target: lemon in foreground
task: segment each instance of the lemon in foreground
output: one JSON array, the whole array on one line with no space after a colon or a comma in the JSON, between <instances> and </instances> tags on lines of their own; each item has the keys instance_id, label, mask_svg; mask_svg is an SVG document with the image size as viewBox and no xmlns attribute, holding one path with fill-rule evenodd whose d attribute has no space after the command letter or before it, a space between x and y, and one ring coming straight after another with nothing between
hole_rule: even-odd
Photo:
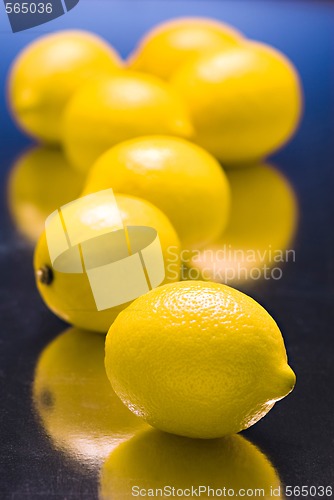
<instances>
[{"instance_id":1,"label":"lemon in foreground","mask_svg":"<svg viewBox=\"0 0 334 500\"><path fill-rule=\"evenodd\" d=\"M33 398L35 409L46 432L56 448L61 450L71 457L86 464L96 466L96 463L106 458L115 446L120 442L130 437L138 430L143 428L143 421L131 413L121 402L112 389L106 375L104 367L104 338L91 332L70 328L58 336L43 349L36 366L33 385Z\"/></svg>"},{"instance_id":2,"label":"lemon in foreground","mask_svg":"<svg viewBox=\"0 0 334 500\"><path fill-rule=\"evenodd\" d=\"M194 438L215 438L241 431L249 427L266 415L276 402L286 396L294 388L295 376L288 364L283 340L278 326L269 314L255 301L241 292L221 284L189 281L161 286L138 298L118 316L107 335L105 364L108 377L114 390L129 409L155 427L163 431Z\"/></svg>"},{"instance_id":3,"label":"lemon in foreground","mask_svg":"<svg viewBox=\"0 0 334 500\"><path fill-rule=\"evenodd\" d=\"M155 491L160 489L165 492L165 497L171 496L171 484L176 490L183 490L186 495L189 489L191 497L200 496L204 498L230 496L236 496L240 490L250 491L263 490L263 497L268 499L272 496L270 491L275 491L275 498L282 498L279 493L280 481L278 474L268 459L257 447L240 435L227 436L221 439L211 440L195 440L160 432L156 430L151 429L138 432L135 436L116 447L107 459L102 469L100 484L101 499L106 500L120 500L133 498L139 489L143 491L151 491L153 496L161 496ZM211 493L215 490L216 494Z\"/></svg>"},{"instance_id":4,"label":"lemon in foreground","mask_svg":"<svg viewBox=\"0 0 334 500\"><path fill-rule=\"evenodd\" d=\"M157 75L162 78L167 79L185 62L191 58L208 50L219 48L223 50L230 47L236 46L242 42L242 36L237 30L226 24L212 19L202 18L178 18L160 24L146 34L143 38L134 52L129 59L129 64L131 68Z\"/></svg>"},{"instance_id":5,"label":"lemon in foreground","mask_svg":"<svg viewBox=\"0 0 334 500\"><path fill-rule=\"evenodd\" d=\"M188 279L206 279L225 283L230 285L243 283L254 284L259 278L270 279L279 279L282 273L281 268L286 262L293 261L295 257L292 243L296 231L298 219L298 203L292 187L284 175L271 165L263 163L244 168L228 169L227 175L231 188L232 200L230 221L226 229L216 241L197 252L183 252L183 262L190 268L187 273Z\"/></svg>"},{"instance_id":6,"label":"lemon in foreground","mask_svg":"<svg viewBox=\"0 0 334 500\"><path fill-rule=\"evenodd\" d=\"M79 172L71 168L61 150L53 148L35 147L25 153L16 161L9 174L8 191L8 203L11 215L19 231L23 234L32 242L36 242L44 230L45 220L49 214L62 205L71 201L79 196L84 183L84 176Z\"/></svg>"},{"instance_id":7,"label":"lemon in foreground","mask_svg":"<svg viewBox=\"0 0 334 500\"><path fill-rule=\"evenodd\" d=\"M126 141L112 148L99 158L93 166L88 176L84 193L97 191L111 187L116 192L126 193L146 199L162 210L169 218L176 230L184 246L198 248L218 237L223 232L228 220L230 200L229 185L225 174L218 162L208 153L203 149L183 139L160 136L151 136Z\"/></svg>"},{"instance_id":8,"label":"lemon in foreground","mask_svg":"<svg viewBox=\"0 0 334 500\"><path fill-rule=\"evenodd\" d=\"M58 316L73 325L82 328L106 333L119 312L127 306L129 302L106 309L97 310L87 273L66 273L57 271L52 268L45 232L44 231L35 249L34 265L37 287L46 305ZM124 226L143 226L155 229L159 237L164 262L165 272L164 283L178 280L180 273L180 246L178 237L168 218L157 208L145 200L129 196L115 195L118 210L115 214L116 223L120 215ZM78 221L99 234L99 229L106 223L111 226L110 211L106 211L106 204L97 201L95 205L91 202L88 210L83 207L77 210ZM94 243L94 249L103 251L103 237ZM169 247L173 248L172 259L169 254ZM125 275L124 280L131 279L131 275ZM111 213L115 210L112 202ZM100 249L97 245L102 245Z\"/></svg>"},{"instance_id":9,"label":"lemon in foreground","mask_svg":"<svg viewBox=\"0 0 334 500\"><path fill-rule=\"evenodd\" d=\"M87 171L98 157L112 146L118 143L141 135L160 134L188 137L192 134L192 126L189 120L185 105L173 88L166 83L154 76L129 71L116 74L93 81L83 87L74 95L65 112L64 118L63 141L69 159L77 168Z\"/></svg>"},{"instance_id":10,"label":"lemon in foreground","mask_svg":"<svg viewBox=\"0 0 334 500\"><path fill-rule=\"evenodd\" d=\"M60 142L62 127L61 118L65 105L76 89L89 78L103 72L113 72L121 66L119 57L113 48L102 39L94 34L83 31L60 31L40 38L29 45L19 54L12 67L9 77L9 101L14 116L17 122L29 135L48 142Z\"/></svg>"},{"instance_id":11,"label":"lemon in foreground","mask_svg":"<svg viewBox=\"0 0 334 500\"><path fill-rule=\"evenodd\" d=\"M298 75L290 61L282 54L273 48L260 43L248 42L239 47L223 51L217 50L199 57L181 67L171 80L188 104L195 131L195 141L209 151L226 164L232 164L256 160L273 152L286 143L296 130L301 113L301 90Z\"/></svg>"}]
</instances>

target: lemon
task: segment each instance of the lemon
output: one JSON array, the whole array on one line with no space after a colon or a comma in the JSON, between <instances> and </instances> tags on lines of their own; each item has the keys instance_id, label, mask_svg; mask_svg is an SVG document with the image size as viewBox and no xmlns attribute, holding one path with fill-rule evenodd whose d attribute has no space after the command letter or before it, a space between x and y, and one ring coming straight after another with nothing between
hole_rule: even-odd
<instances>
[{"instance_id":1,"label":"lemon","mask_svg":"<svg viewBox=\"0 0 334 500\"><path fill-rule=\"evenodd\" d=\"M18 56L11 69L9 77L9 101L15 119L25 132L38 139L49 142L60 142L62 126L61 118L65 105L76 89L89 78L101 72L113 72L121 66L121 62L115 50L99 37L91 33L83 31L62 31L46 35L29 44Z\"/></svg>"},{"instance_id":2,"label":"lemon","mask_svg":"<svg viewBox=\"0 0 334 500\"><path fill-rule=\"evenodd\" d=\"M281 147L295 132L301 113L302 96L298 75L290 61L278 51L264 44L249 42L242 46L223 51L217 50L205 54L186 64L177 71L171 81L187 102L196 133L195 140L223 162L229 164L246 162L264 157Z\"/></svg>"},{"instance_id":3,"label":"lemon","mask_svg":"<svg viewBox=\"0 0 334 500\"><path fill-rule=\"evenodd\" d=\"M298 203L292 187L284 175L273 166L269 164L262 163L253 165L246 168L228 170L227 175L231 188L232 199L231 214L227 228L214 243L207 246L202 250L184 253L183 257L184 263L191 268L188 274L188 278L197 279L206 279L221 282L228 284L256 283L259 278L270 279L278 279L281 275L280 269L285 261L293 261L294 253L292 244L298 221Z\"/></svg>"},{"instance_id":4,"label":"lemon","mask_svg":"<svg viewBox=\"0 0 334 500\"><path fill-rule=\"evenodd\" d=\"M144 426L142 420L134 416L121 402L112 389L106 375L104 367L104 338L91 332L70 328L58 336L49 344L45 347L39 357L35 371L33 385L33 396L34 406L47 435L51 438L53 445L71 457L88 465L95 465L107 457L114 447L123 440L127 439Z\"/></svg>"},{"instance_id":5,"label":"lemon","mask_svg":"<svg viewBox=\"0 0 334 500\"><path fill-rule=\"evenodd\" d=\"M193 57L206 51L217 48L224 49L238 45L242 39L241 35L238 31L226 24L212 19L200 18L177 18L160 24L146 34L140 42L137 48L129 59L130 68L154 74L164 79L168 79L182 64Z\"/></svg>"},{"instance_id":6,"label":"lemon","mask_svg":"<svg viewBox=\"0 0 334 500\"><path fill-rule=\"evenodd\" d=\"M66 152L73 165L80 169L87 171L98 157L112 146L118 143L141 135L158 134L174 135L188 138L192 133L192 126L183 102L172 87L154 76L129 71L116 74L93 81L84 86L74 95L65 112L64 119L63 139Z\"/></svg>"},{"instance_id":7,"label":"lemon","mask_svg":"<svg viewBox=\"0 0 334 500\"><path fill-rule=\"evenodd\" d=\"M36 242L44 230L45 220L49 214L62 205L71 201L79 196L84 183L84 175L71 168L60 149L41 147L35 147L21 155L11 168L8 181L8 204L11 215L19 231L32 242Z\"/></svg>"},{"instance_id":8,"label":"lemon","mask_svg":"<svg viewBox=\"0 0 334 500\"><path fill-rule=\"evenodd\" d=\"M88 193L111 187L117 192L127 193L147 199L163 211L169 218L176 230L184 246L197 248L214 239L224 230L228 220L230 200L229 186L225 173L215 159L203 149L183 139L160 136L150 136L127 141L113 147L100 157L93 166L88 176L84 193Z\"/></svg>"},{"instance_id":9,"label":"lemon","mask_svg":"<svg viewBox=\"0 0 334 500\"><path fill-rule=\"evenodd\" d=\"M102 468L100 484L100 497L104 500L120 500L133 498L137 493L138 489L146 490L146 496L162 496L161 494L149 495L149 491L153 492L160 489L165 493L164 497L173 496L168 494L168 489L175 488L175 496L178 489L185 491L184 496L208 498L215 496L238 496L238 492L242 490L249 491L263 490L263 497L268 498L272 497L271 490L276 492L275 498L282 498L280 494L280 480L278 474L269 460L257 447L240 435L227 436L221 439L211 440L195 440L160 432L153 429L139 431L135 436L120 445L110 454ZM224 487L226 494L219 493ZM217 491L216 495L212 494L213 489ZM192 494L187 495L188 491Z\"/></svg>"},{"instance_id":10,"label":"lemon","mask_svg":"<svg viewBox=\"0 0 334 500\"><path fill-rule=\"evenodd\" d=\"M241 292L221 284L191 281L161 286L140 297L121 313L109 330L106 340L106 353L105 364L108 377L116 393L134 414L142 417L151 425L161 430L193 438L215 438L241 431L256 423L274 406L275 402L287 395L294 388L295 376L288 364L283 340L278 326L267 312L255 301Z\"/></svg>"},{"instance_id":11,"label":"lemon","mask_svg":"<svg viewBox=\"0 0 334 500\"><path fill-rule=\"evenodd\" d=\"M102 332L107 332L111 324L117 316L129 303L125 303L108 309L97 310L92 290L86 273L64 273L56 271L52 267L45 233L43 233L36 247L34 259L34 265L37 287L46 305L58 316L68 322L80 328ZM146 226L154 228L158 233L165 265L165 276L164 283L178 280L180 273L180 246L178 237L168 218L158 209L147 201L133 197L121 195L116 195L116 201L124 226ZM105 203L96 202L94 206L91 202L89 210L81 207L77 213L78 219L82 223L86 222L87 226L92 230L99 230L103 221ZM169 247L173 248L172 259L169 253ZM107 211L108 221L110 225L110 211ZM97 218L99 224L93 224Z\"/></svg>"}]
</instances>

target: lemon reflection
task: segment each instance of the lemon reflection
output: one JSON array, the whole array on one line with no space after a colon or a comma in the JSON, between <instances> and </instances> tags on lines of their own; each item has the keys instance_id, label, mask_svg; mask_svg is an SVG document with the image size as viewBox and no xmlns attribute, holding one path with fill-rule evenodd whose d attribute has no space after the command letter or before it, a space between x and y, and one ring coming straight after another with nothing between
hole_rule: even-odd
<instances>
[{"instance_id":1,"label":"lemon reflection","mask_svg":"<svg viewBox=\"0 0 334 500\"><path fill-rule=\"evenodd\" d=\"M275 492L275 498L282 498L280 494L280 480L276 471L264 454L254 445L240 435L235 435L220 439L210 440L197 440L175 436L150 429L139 433L134 437L116 448L107 459L102 469L100 481L100 497L105 500L133 498L132 493L138 487L147 491L151 489L162 489L167 485L182 490L197 488L203 485L217 490L221 489L234 490L235 494L226 496L236 496L241 489L254 493L247 496L253 496L256 489L265 490L261 498L273 498L270 492ZM202 492L202 498L211 497L207 492Z\"/></svg>"},{"instance_id":2,"label":"lemon reflection","mask_svg":"<svg viewBox=\"0 0 334 500\"><path fill-rule=\"evenodd\" d=\"M71 168L60 150L43 147L35 147L22 155L13 166L9 174L8 191L8 206L13 219L19 231L31 242L35 242L43 231L46 217L60 206L77 198L81 192L84 182L84 176Z\"/></svg>"},{"instance_id":3,"label":"lemon reflection","mask_svg":"<svg viewBox=\"0 0 334 500\"><path fill-rule=\"evenodd\" d=\"M202 251L185 256L189 266L186 275L186 279L196 279L201 278L232 284L256 281L260 278L269 279L279 279L282 275L281 268L284 262L295 260L295 254L292 245L297 225L298 211L296 196L288 180L273 166L266 164L260 164L242 169L237 169L226 172L231 185L232 199L232 206L229 226L223 235L213 244L209 246Z\"/></svg>"},{"instance_id":4,"label":"lemon reflection","mask_svg":"<svg viewBox=\"0 0 334 500\"><path fill-rule=\"evenodd\" d=\"M121 402L112 389L106 375L104 365L104 337L82 330L71 328L60 335L44 349L37 363L33 387L33 395L34 405L46 431L56 447L64 451L72 457L91 466L100 463L119 442L132 436L137 430L147 426L141 420L130 412Z\"/></svg>"}]
</instances>

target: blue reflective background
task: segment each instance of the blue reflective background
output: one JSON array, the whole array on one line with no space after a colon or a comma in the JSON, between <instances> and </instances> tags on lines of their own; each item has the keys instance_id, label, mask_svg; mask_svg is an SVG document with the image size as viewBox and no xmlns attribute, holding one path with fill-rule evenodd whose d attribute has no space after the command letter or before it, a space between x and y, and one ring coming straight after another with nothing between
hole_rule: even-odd
<instances>
[{"instance_id":1,"label":"blue reflective background","mask_svg":"<svg viewBox=\"0 0 334 500\"><path fill-rule=\"evenodd\" d=\"M0 488L1 498L96 498L98 488L98 471L84 472L77 464L58 453L45 437L32 411L31 386L36 361L41 350L57 334L63 330L64 325L43 307L35 290L31 265L32 250L16 233L7 211L5 181L12 161L30 142L15 126L8 113L5 98L5 82L9 66L18 52L37 36L50 31L71 28L87 29L100 34L113 44L124 58L128 55L144 32L158 22L172 17L189 15L213 17L234 25L247 36L269 43L281 50L292 60L300 73L304 91L305 105L303 120L297 134L287 146L274 157L274 162L286 175L296 192L300 209L300 220L295 245L297 261L288 266L282 280L257 287L252 293L279 321L285 336L288 352L298 380L294 393L276 408L262 421L244 434L260 447L274 463L283 482L290 485L334 484L333 426L334 396L333 339L334 263L333 255L334 121L334 11L332 4L319 2L251 1L81 1L72 11L46 25L22 33L12 34L4 10L0 7L0 73L1 151L0 168L2 201L0 218L1 226L0 264L1 288L0 376L3 383L3 419L0 425L0 463L5 467Z\"/></svg>"}]
</instances>

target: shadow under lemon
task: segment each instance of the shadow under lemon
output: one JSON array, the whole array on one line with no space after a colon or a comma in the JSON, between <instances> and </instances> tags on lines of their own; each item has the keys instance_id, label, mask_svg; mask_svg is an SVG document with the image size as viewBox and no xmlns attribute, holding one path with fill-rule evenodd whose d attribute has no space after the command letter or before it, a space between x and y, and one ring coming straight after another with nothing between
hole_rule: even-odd
<instances>
[{"instance_id":1,"label":"shadow under lemon","mask_svg":"<svg viewBox=\"0 0 334 500\"><path fill-rule=\"evenodd\" d=\"M71 168L61 150L54 148L41 147L33 148L22 154L12 167L9 174L7 193L9 211L17 228L30 242L35 243L43 231L46 218L59 207L79 197L85 181L85 176Z\"/></svg>"},{"instance_id":2,"label":"shadow under lemon","mask_svg":"<svg viewBox=\"0 0 334 500\"><path fill-rule=\"evenodd\" d=\"M275 469L267 458L256 446L240 435L232 435L221 439L207 440L190 439L161 432L153 429L148 429L139 433L127 441L119 445L108 457L102 468L100 479L100 489L99 496L104 500L121 500L140 496L139 490L146 490L146 496L159 496L166 497L172 495L158 493L154 491L161 488L164 493L164 487L175 488L174 496L178 496L176 490L190 490L202 487L211 488L216 491L216 496L237 496L241 489L249 492L243 496L256 496L255 490L261 489L261 494L256 493L263 498L282 498L280 490L280 479ZM215 496L206 489L200 496L206 498ZM225 495L218 492L225 489Z\"/></svg>"},{"instance_id":3,"label":"shadow under lemon","mask_svg":"<svg viewBox=\"0 0 334 500\"><path fill-rule=\"evenodd\" d=\"M224 233L217 241L200 251L190 252L184 251L183 259L185 267L183 278L188 279L202 279L225 283L231 285L246 284L252 284L260 279L280 279L282 275L282 266L287 262L295 261L295 253L292 246L298 222L298 208L297 199L292 187L289 182L279 170L273 166L264 163L252 166L226 171L231 186L232 202L230 220L228 227Z\"/></svg>"},{"instance_id":4,"label":"shadow under lemon","mask_svg":"<svg viewBox=\"0 0 334 500\"><path fill-rule=\"evenodd\" d=\"M34 407L47 434L51 439L55 447L61 450L71 457L91 467L98 466L120 442L134 435L137 430L149 426L129 411L123 404L113 391L105 373L104 362L104 337L92 332L70 328L55 339L44 349L40 356L36 367L33 386L33 395Z\"/></svg>"}]
</instances>

